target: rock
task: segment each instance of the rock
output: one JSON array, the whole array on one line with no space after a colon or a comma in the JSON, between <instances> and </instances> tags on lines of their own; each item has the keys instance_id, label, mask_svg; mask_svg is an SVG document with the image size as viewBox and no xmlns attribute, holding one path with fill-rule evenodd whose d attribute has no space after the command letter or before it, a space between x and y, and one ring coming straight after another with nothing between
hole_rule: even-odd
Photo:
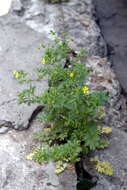
<instances>
[{"instance_id":1,"label":"rock","mask_svg":"<svg viewBox=\"0 0 127 190\"><path fill-rule=\"evenodd\" d=\"M0 127L0 134L3 134L8 132L9 128L7 127Z\"/></svg>"},{"instance_id":2,"label":"rock","mask_svg":"<svg viewBox=\"0 0 127 190\"><path fill-rule=\"evenodd\" d=\"M30 29L24 24L10 15L11 16L0 17L0 23L1 27L0 28L0 47L1 45L0 58L1 66L0 71L1 75L0 76L0 98L1 96L0 103L0 122L6 121L5 123L11 122L12 127L19 129L23 129L28 127L29 121L33 112L37 109L38 105L34 105L28 106L23 104L21 105L18 104L16 94L22 91L28 85L20 85L14 77L12 73L13 70L23 70L28 71L31 75L31 77L34 77L32 73L40 64L42 53L42 51L38 49L43 41L48 41L48 37L44 35L42 40L42 35ZM38 83L37 86L38 89L43 92L43 90L47 88L47 81L43 79L43 82Z\"/></svg>"},{"instance_id":3,"label":"rock","mask_svg":"<svg viewBox=\"0 0 127 190\"><path fill-rule=\"evenodd\" d=\"M127 154L126 150L127 134L127 112L126 97L123 95L121 95L120 85L119 84L116 90L117 96L113 95L109 102L109 108L107 112L106 123L114 129L110 138L110 146L106 149L102 151L97 151L96 153L102 161L109 161L114 169L114 173L113 177L109 177L103 176L99 174L99 178L97 186L92 190L102 190L100 189L109 190L127 190L127 184L126 165L127 161L126 158ZM124 14L126 9L126 5L125 1L117 1L111 0L110 2L106 1L95 0L94 2L96 6L96 10L97 12L96 16L98 17L100 26L102 30L102 33L109 47L110 58L113 64L113 68L120 83L125 92L127 91L126 74L126 44L127 43L126 38L126 27L127 29L126 20L126 15ZM114 88L111 92L114 92L115 87L111 86ZM112 23L116 23L113 26Z\"/></svg>"},{"instance_id":4,"label":"rock","mask_svg":"<svg viewBox=\"0 0 127 190\"><path fill-rule=\"evenodd\" d=\"M84 0L79 2L78 0L69 0L69 2L61 4L49 4L44 2L46 1L34 0L30 1L28 0L25 6L24 2L22 7L26 10L22 17L20 17L22 21L26 23L29 27L36 31L40 33L46 33L48 34L50 30L54 30L60 34L64 32L67 32L71 37L74 41L73 43L73 47L78 48L86 48L90 55L99 55L104 56L107 54L107 50L106 45L103 39L100 34L100 31L93 18L93 9L92 0Z\"/></svg>"},{"instance_id":5,"label":"rock","mask_svg":"<svg viewBox=\"0 0 127 190\"><path fill-rule=\"evenodd\" d=\"M94 167L93 169L89 163L88 165L85 159L84 164L84 169L88 172L93 176L97 176L98 178L97 186L91 189L94 190L125 190L127 185L127 176L126 172L127 154L126 148L127 142L127 133L123 132L126 131L126 120L127 112L126 99L121 94L121 89L118 81L110 66L110 64L105 58L101 58L97 56L92 56L87 59L86 63L87 67L91 68L93 71L90 75L89 79L87 83L91 90L97 90L104 89L110 93L109 96L108 104L109 104L106 108L106 114L105 118L104 123L109 126L112 127L113 131L111 136L107 139L111 142L108 148L103 150L104 151L96 151L94 155L95 156L97 155L101 161L107 161L112 165L114 169L114 173L112 177L107 177L103 175L95 173Z\"/></svg>"},{"instance_id":6,"label":"rock","mask_svg":"<svg viewBox=\"0 0 127 190\"><path fill-rule=\"evenodd\" d=\"M12 3L10 11L11 13L11 11L18 16L23 16L25 11L25 8L23 7L21 2L19 1L21 0L14 1L16 0L13 0Z\"/></svg>"},{"instance_id":7,"label":"rock","mask_svg":"<svg viewBox=\"0 0 127 190\"><path fill-rule=\"evenodd\" d=\"M103 175L99 174L98 175L89 163L88 165L85 159L84 164L84 169L90 174L94 177L97 176L98 178L97 186L91 189L94 190L125 190L127 185L126 165L127 161L126 159L127 155L126 147L127 137L127 133L123 132L126 131L126 124L127 108L126 101L125 97L121 95L121 90L120 86L112 69L111 68L110 63L105 58L101 58L97 56L92 56L87 59L86 63L87 67L91 68L93 71L91 74L87 83L88 84L91 90L99 90L104 88L104 89L110 93L109 96L108 104L109 104L106 108L106 114L105 118L104 123L109 126L112 127L113 131L111 136L107 139L111 142L108 148L103 150L104 151L96 151L94 155L95 156L97 155L101 161L107 161L112 165L114 169L114 173L112 177L107 177Z\"/></svg>"},{"instance_id":8,"label":"rock","mask_svg":"<svg viewBox=\"0 0 127 190\"><path fill-rule=\"evenodd\" d=\"M127 186L127 164L126 166L127 160L127 153L126 149L127 141L127 134L124 132L118 129L113 129L113 132L110 139L110 146L106 149L102 151L97 151L96 154L99 155L100 159L103 161L107 161L112 165L114 169L114 173L113 177L108 177L100 175L99 176L99 180L97 186L91 190L101 190L102 188L106 190L125 190Z\"/></svg>"},{"instance_id":9,"label":"rock","mask_svg":"<svg viewBox=\"0 0 127 190\"><path fill-rule=\"evenodd\" d=\"M90 76L89 81L88 79L87 85L89 85L91 90L105 90L108 92L109 92L108 104L106 108L106 111L105 124L117 128L121 128L125 130L126 130L126 123L127 109L125 97L122 95L121 94L121 88L117 79L116 80L116 76L111 68L111 64L108 62L106 58L101 58L98 56L92 56L88 58L86 62L87 67L91 68L93 71Z\"/></svg>"},{"instance_id":10,"label":"rock","mask_svg":"<svg viewBox=\"0 0 127 190\"><path fill-rule=\"evenodd\" d=\"M34 123L29 130L23 131L22 132L13 130L9 131L8 133L4 135L0 135L0 186L0 190L24 190L22 189L29 190L69 190L76 190L76 176L75 172L70 170L66 170L62 174L56 175L54 172L55 168L54 163L51 162L46 164L39 165L39 164L32 161L26 159L26 155L27 155L32 152L32 147L36 145L36 141L33 140L33 133L36 131L42 130L43 125L37 122L34 122Z\"/></svg>"},{"instance_id":11,"label":"rock","mask_svg":"<svg viewBox=\"0 0 127 190\"><path fill-rule=\"evenodd\" d=\"M126 76L127 70L126 57L127 51L127 47L126 49L127 44L127 40L126 36L127 30L127 21L126 23L127 17L126 11L127 9L127 4L125 0L106 0L108 1L102 0L93 0L94 5L95 3L96 11L96 16L99 22L99 24L102 30L102 33L108 45L109 49L109 55L112 62L112 64L113 68L122 87L127 94L127 74Z\"/></svg>"},{"instance_id":12,"label":"rock","mask_svg":"<svg viewBox=\"0 0 127 190\"><path fill-rule=\"evenodd\" d=\"M71 0L68 4L65 4L61 7L63 7L63 10L61 10L61 15L63 15L63 20L62 24L60 19L60 21L58 21L57 27L58 29L60 25L61 27L61 31L64 31L70 34L71 38L75 41L73 41L73 47L79 49L79 48L83 48L87 50L87 52L91 55L95 55L106 56L107 52L106 44L101 36L100 31L98 27L93 18L93 5L91 0L76 1ZM60 18L62 17L57 17ZM60 24L61 22L61 26Z\"/></svg>"},{"instance_id":13,"label":"rock","mask_svg":"<svg viewBox=\"0 0 127 190\"><path fill-rule=\"evenodd\" d=\"M11 10L9 10L13 12L14 10L14 12L17 11L21 11L23 6L22 5L21 1L20 0L14 1L16 0L13 0L11 6Z\"/></svg>"}]
</instances>

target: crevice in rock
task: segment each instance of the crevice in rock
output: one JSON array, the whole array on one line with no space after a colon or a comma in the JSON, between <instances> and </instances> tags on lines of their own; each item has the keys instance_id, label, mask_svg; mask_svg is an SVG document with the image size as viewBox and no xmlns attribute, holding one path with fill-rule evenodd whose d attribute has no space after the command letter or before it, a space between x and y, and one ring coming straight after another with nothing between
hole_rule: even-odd
<instances>
[{"instance_id":1,"label":"crevice in rock","mask_svg":"<svg viewBox=\"0 0 127 190\"><path fill-rule=\"evenodd\" d=\"M116 0L112 0L108 1L102 0L93 0L93 4L95 8L95 10L94 14L95 20L99 27L101 31L101 33L107 45L107 56L111 63L116 76L119 81L122 88L125 92L123 93L127 92L127 82L126 84L127 78L126 72L127 70L126 57L127 49L126 51L127 42L126 38L127 26L126 22L127 16L127 4L125 0L120 0L122 1Z\"/></svg>"},{"instance_id":2,"label":"crevice in rock","mask_svg":"<svg viewBox=\"0 0 127 190\"><path fill-rule=\"evenodd\" d=\"M30 118L29 119L29 123L27 127L27 130L31 125L32 123L40 112L42 111L44 107L41 105L39 105L33 112Z\"/></svg>"},{"instance_id":3,"label":"crevice in rock","mask_svg":"<svg viewBox=\"0 0 127 190\"><path fill-rule=\"evenodd\" d=\"M75 164L75 169L77 176L77 190L89 190L95 186L96 186L97 182L97 178L93 177L86 169L85 171L83 164L84 166L82 158L80 161Z\"/></svg>"},{"instance_id":4,"label":"crevice in rock","mask_svg":"<svg viewBox=\"0 0 127 190\"><path fill-rule=\"evenodd\" d=\"M8 100L5 101L0 104L0 106L2 106L8 104L12 102L14 102L18 99L15 98L14 99Z\"/></svg>"},{"instance_id":5,"label":"crevice in rock","mask_svg":"<svg viewBox=\"0 0 127 190\"><path fill-rule=\"evenodd\" d=\"M17 130L18 131L23 131L29 129L29 128L32 124L33 122L36 118L39 113L43 110L43 106L41 105L39 105L33 112L30 117L28 121L28 125L24 128L19 126L18 128L15 128L15 123L10 121L4 120L0 120L0 134L4 134L13 129Z\"/></svg>"},{"instance_id":6,"label":"crevice in rock","mask_svg":"<svg viewBox=\"0 0 127 190\"><path fill-rule=\"evenodd\" d=\"M24 7L20 7L22 8L18 10L13 10L13 13L20 17L22 17L23 16L25 12L25 8Z\"/></svg>"},{"instance_id":7,"label":"crevice in rock","mask_svg":"<svg viewBox=\"0 0 127 190\"><path fill-rule=\"evenodd\" d=\"M124 47L124 44L126 44L126 39L125 42L123 40L125 36L122 37L120 33L121 32L123 31L123 35L125 35L126 30L127 32L126 27L119 31L118 29L119 25L118 21L122 21L121 22L123 26L124 20L126 18L121 19L122 17L122 10L126 9L123 6L124 0L121 0L121 2L116 1L112 0L110 2L114 9L108 8L107 4L102 0L93 0L93 4L94 8L93 15L95 21L100 29L100 33L104 40L107 47L107 54L106 56L108 60L109 60L111 64L111 68L112 68L116 76L116 78L119 82L120 88L119 102L116 102L116 104L114 107L119 113L121 121L118 121L124 124L119 127L119 129L124 131L127 132L127 118L126 120L127 112L127 95L126 80L127 82L126 73L126 66L125 61L126 63L126 57L125 55L126 51ZM120 12L117 6L118 3L121 4L121 9ZM119 33L120 39L117 39L118 31ZM115 33L114 35L114 36L110 33L111 31ZM111 26L111 22L115 24L114 25L112 24ZM104 9L105 6L106 12ZM117 30L117 33L114 32ZM112 35L110 38L110 34ZM119 103L120 101L120 105L119 107ZM117 3L116 4L116 5L113 4ZM118 17L120 18L115 18Z\"/></svg>"},{"instance_id":8,"label":"crevice in rock","mask_svg":"<svg viewBox=\"0 0 127 190\"><path fill-rule=\"evenodd\" d=\"M14 128L14 124L10 121L2 120L0 120L0 134L5 134L6 133L13 128Z\"/></svg>"},{"instance_id":9,"label":"crevice in rock","mask_svg":"<svg viewBox=\"0 0 127 190\"><path fill-rule=\"evenodd\" d=\"M19 17L23 17L25 13L31 4L31 1L29 0L24 0L26 1L22 0L18 0L20 1L14 2L14 6L12 3L12 10L13 14L17 15Z\"/></svg>"},{"instance_id":10,"label":"crevice in rock","mask_svg":"<svg viewBox=\"0 0 127 190\"><path fill-rule=\"evenodd\" d=\"M0 127L4 127L13 128L14 124L10 121L2 120L0 120Z\"/></svg>"}]
</instances>

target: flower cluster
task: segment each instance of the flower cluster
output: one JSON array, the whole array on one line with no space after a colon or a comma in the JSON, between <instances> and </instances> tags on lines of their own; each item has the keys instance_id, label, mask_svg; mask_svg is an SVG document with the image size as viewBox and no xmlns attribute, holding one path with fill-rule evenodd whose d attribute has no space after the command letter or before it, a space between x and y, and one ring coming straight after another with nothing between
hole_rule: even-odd
<instances>
[{"instance_id":1,"label":"flower cluster","mask_svg":"<svg viewBox=\"0 0 127 190\"><path fill-rule=\"evenodd\" d=\"M84 94L88 94L89 92L89 88L86 86L83 87L83 92Z\"/></svg>"}]
</instances>

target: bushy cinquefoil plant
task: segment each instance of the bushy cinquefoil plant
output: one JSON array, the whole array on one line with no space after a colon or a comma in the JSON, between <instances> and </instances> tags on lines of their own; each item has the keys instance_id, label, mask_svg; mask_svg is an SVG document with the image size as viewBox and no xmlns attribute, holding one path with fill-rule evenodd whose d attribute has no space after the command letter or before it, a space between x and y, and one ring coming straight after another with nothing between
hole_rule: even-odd
<instances>
[{"instance_id":1,"label":"bushy cinquefoil plant","mask_svg":"<svg viewBox=\"0 0 127 190\"><path fill-rule=\"evenodd\" d=\"M57 161L59 160L64 161L75 162L79 160L80 154L85 153L85 155L89 151L104 146L105 142L101 138L101 133L98 127L99 118L100 114L99 108L105 104L105 97L106 97L104 92L90 92L89 88L86 84L90 71L85 65L84 61L84 51L82 50L76 53L70 48L68 40L62 40L56 37L55 33L51 32L54 36L54 43L49 48L44 47L44 55L41 62L43 67L37 69L39 79L48 76L49 83L49 87L43 94L39 95L36 94L36 88L31 86L29 89L25 89L22 93L18 94L20 103L38 103L44 105L43 111L40 117L39 117L42 122L48 124L43 130L34 136L41 141L46 142L39 148L35 148L34 153L34 159L40 163L44 161L52 160Z\"/></svg>"}]
</instances>

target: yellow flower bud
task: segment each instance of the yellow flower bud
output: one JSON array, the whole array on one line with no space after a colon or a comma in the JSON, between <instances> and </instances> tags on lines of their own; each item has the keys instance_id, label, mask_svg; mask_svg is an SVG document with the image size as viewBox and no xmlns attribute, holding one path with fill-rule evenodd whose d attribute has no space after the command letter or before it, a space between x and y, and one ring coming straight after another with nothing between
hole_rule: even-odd
<instances>
[{"instance_id":1,"label":"yellow flower bud","mask_svg":"<svg viewBox=\"0 0 127 190\"><path fill-rule=\"evenodd\" d=\"M46 62L45 58L42 58L42 59L41 63L44 64L46 64Z\"/></svg>"},{"instance_id":2,"label":"yellow flower bud","mask_svg":"<svg viewBox=\"0 0 127 190\"><path fill-rule=\"evenodd\" d=\"M74 77L74 73L70 73L70 77L73 78Z\"/></svg>"},{"instance_id":3,"label":"yellow flower bud","mask_svg":"<svg viewBox=\"0 0 127 190\"><path fill-rule=\"evenodd\" d=\"M84 94L88 94L89 92L89 88L86 86L83 87L83 92Z\"/></svg>"}]
</instances>

